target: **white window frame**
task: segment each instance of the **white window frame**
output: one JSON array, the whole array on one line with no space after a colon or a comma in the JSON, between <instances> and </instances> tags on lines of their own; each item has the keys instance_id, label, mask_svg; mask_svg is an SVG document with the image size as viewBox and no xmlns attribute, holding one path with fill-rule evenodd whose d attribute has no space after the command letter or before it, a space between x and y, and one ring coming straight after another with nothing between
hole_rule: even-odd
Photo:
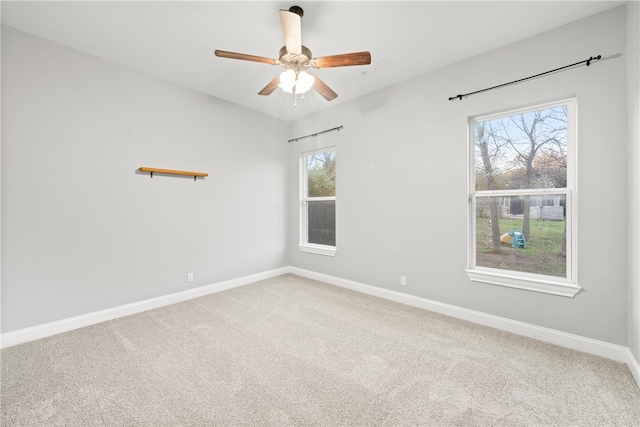
<instances>
[{"instance_id":1,"label":"white window frame","mask_svg":"<svg viewBox=\"0 0 640 427\"><path fill-rule=\"evenodd\" d=\"M332 151L337 159L337 151L335 146L331 146L308 152L302 153L300 157L300 228L299 235L300 237L299 250L303 252L318 254L328 256L335 256L337 250L336 246L317 244L308 242L308 201L336 201L336 197L308 197L307 157L311 155Z\"/></svg>"},{"instance_id":2,"label":"white window frame","mask_svg":"<svg viewBox=\"0 0 640 427\"><path fill-rule=\"evenodd\" d=\"M582 289L577 282L577 118L577 105L575 97L547 103L541 103L522 108L511 109L492 114L468 117L468 139L469 149L468 153L469 195L468 230L469 242L467 275L472 281L569 297L573 297ZM557 107L563 105L567 105L567 188L559 188L485 191L475 191L476 164L475 159L475 123L549 108ZM543 195L546 194L558 194L566 196L566 249L567 253L565 278L485 267L476 266L476 199L481 196Z\"/></svg>"}]
</instances>

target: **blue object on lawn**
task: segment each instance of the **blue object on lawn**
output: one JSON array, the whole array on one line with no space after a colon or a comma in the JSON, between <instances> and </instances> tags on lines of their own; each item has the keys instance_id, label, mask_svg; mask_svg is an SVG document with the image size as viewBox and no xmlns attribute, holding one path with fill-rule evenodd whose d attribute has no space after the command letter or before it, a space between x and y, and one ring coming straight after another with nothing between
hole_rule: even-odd
<instances>
[{"instance_id":1,"label":"blue object on lawn","mask_svg":"<svg viewBox=\"0 0 640 427\"><path fill-rule=\"evenodd\" d=\"M519 230L509 230L509 234L512 238L512 248L525 247L525 239L521 231Z\"/></svg>"}]
</instances>

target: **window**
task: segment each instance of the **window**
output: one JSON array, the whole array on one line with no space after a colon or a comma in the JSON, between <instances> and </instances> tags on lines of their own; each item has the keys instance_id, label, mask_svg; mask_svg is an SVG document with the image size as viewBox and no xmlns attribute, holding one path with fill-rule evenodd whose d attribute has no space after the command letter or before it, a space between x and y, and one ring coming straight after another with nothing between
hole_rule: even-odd
<instances>
[{"instance_id":1,"label":"window","mask_svg":"<svg viewBox=\"0 0 640 427\"><path fill-rule=\"evenodd\" d=\"M334 148L303 154L301 158L301 215L300 250L325 255L335 256L336 250L335 212L336 200L336 153Z\"/></svg>"},{"instance_id":2,"label":"window","mask_svg":"<svg viewBox=\"0 0 640 427\"><path fill-rule=\"evenodd\" d=\"M495 115L471 118L469 122L470 146L470 225L469 266L467 273L473 281L488 283L573 297L581 288L576 284L575 159L576 134L575 127L575 102L573 99Z\"/></svg>"}]
</instances>

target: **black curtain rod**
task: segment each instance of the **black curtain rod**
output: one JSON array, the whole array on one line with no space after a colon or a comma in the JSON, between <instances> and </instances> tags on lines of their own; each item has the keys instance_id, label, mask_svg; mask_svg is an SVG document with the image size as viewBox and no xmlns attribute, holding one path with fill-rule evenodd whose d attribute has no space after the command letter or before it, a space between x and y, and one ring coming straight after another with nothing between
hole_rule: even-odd
<instances>
[{"instance_id":1,"label":"black curtain rod","mask_svg":"<svg viewBox=\"0 0 640 427\"><path fill-rule=\"evenodd\" d=\"M317 135L325 133L342 129L343 127L341 124L340 126L329 129L315 133L304 136L299 137L288 140L289 143L295 141L297 142L298 140L310 137L316 137Z\"/></svg>"},{"instance_id":2,"label":"black curtain rod","mask_svg":"<svg viewBox=\"0 0 640 427\"><path fill-rule=\"evenodd\" d=\"M590 66L591 62L599 60L603 57L600 55L594 57L593 56L588 59L568 65L548 71L524 78L507 83L502 84L495 86L472 92L465 94L461 94L448 98L450 101L456 99L462 100L465 97L483 92L492 90L526 81L532 79L552 73L586 63L587 66Z\"/></svg>"}]
</instances>

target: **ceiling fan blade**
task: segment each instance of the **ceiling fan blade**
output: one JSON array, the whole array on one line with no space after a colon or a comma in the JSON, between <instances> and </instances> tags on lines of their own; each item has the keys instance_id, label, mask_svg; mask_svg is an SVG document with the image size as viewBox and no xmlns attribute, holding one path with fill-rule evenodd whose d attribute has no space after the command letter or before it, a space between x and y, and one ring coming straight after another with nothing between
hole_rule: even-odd
<instances>
[{"instance_id":1,"label":"ceiling fan blade","mask_svg":"<svg viewBox=\"0 0 640 427\"><path fill-rule=\"evenodd\" d=\"M302 50L301 33L301 16L296 13L281 9L279 13L284 35L285 45L288 52L296 54L301 54Z\"/></svg>"},{"instance_id":2,"label":"ceiling fan blade","mask_svg":"<svg viewBox=\"0 0 640 427\"><path fill-rule=\"evenodd\" d=\"M220 50L215 50L214 54L219 57L233 59L244 60L248 61L264 63L272 65L278 65L279 61L269 58L251 55L239 53Z\"/></svg>"},{"instance_id":3,"label":"ceiling fan blade","mask_svg":"<svg viewBox=\"0 0 640 427\"><path fill-rule=\"evenodd\" d=\"M345 66L366 65L371 64L371 57L370 52L366 51L350 53L315 58L312 62L313 67L318 68L325 68Z\"/></svg>"},{"instance_id":4,"label":"ceiling fan blade","mask_svg":"<svg viewBox=\"0 0 640 427\"><path fill-rule=\"evenodd\" d=\"M258 94L261 95L265 95L263 96L269 95L277 88L280 82L280 77L278 74L274 79L267 84Z\"/></svg>"},{"instance_id":5,"label":"ceiling fan blade","mask_svg":"<svg viewBox=\"0 0 640 427\"><path fill-rule=\"evenodd\" d=\"M337 98L338 94L335 92L320 79L315 75L313 75L314 78L313 89L317 91L321 95L328 101L330 101Z\"/></svg>"}]
</instances>

